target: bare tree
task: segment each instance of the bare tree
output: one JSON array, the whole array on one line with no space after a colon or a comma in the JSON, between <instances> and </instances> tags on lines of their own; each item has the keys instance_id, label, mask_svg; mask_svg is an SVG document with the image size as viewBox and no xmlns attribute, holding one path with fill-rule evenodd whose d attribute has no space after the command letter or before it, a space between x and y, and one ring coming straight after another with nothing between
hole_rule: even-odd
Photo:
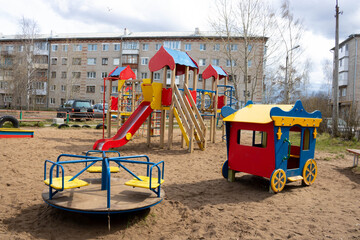
<instances>
[{"instance_id":1,"label":"bare tree","mask_svg":"<svg viewBox=\"0 0 360 240\"><path fill-rule=\"evenodd\" d=\"M332 92L331 92L333 73L333 69L332 62L329 60L327 59L322 61L322 70L324 77L324 81L325 79L324 87L321 89L326 89L327 91L327 96L329 100L331 97Z\"/></svg>"},{"instance_id":2,"label":"bare tree","mask_svg":"<svg viewBox=\"0 0 360 240\"><path fill-rule=\"evenodd\" d=\"M290 100L290 96L294 96L298 92L297 88L303 79L298 75L297 75L300 71L295 67L301 64L295 64L298 60L303 50L299 50L300 45L301 41L301 37L304 31L303 24L299 18L295 18L290 9L290 4L288 0L284 0L281 6L281 18L278 19L277 24L277 28L282 42L284 46L284 51L286 58L286 62L285 67L280 65L280 69L283 70L285 76L283 81L279 82L279 87L283 89L284 102L289 104Z\"/></svg>"},{"instance_id":3,"label":"bare tree","mask_svg":"<svg viewBox=\"0 0 360 240\"><path fill-rule=\"evenodd\" d=\"M46 79L46 75L41 74L36 63L36 57L35 53L37 48L35 40L36 40L38 36L39 30L38 24L33 20L22 17L20 21L19 20L20 33L17 35L18 43L15 47L14 55L13 60L13 65L14 79L11 85L11 89L13 90L13 94L14 98L13 103L21 105L25 102L27 109L31 108L30 107L30 100L31 96L36 96L38 87L44 87Z\"/></svg>"},{"instance_id":4,"label":"bare tree","mask_svg":"<svg viewBox=\"0 0 360 240\"><path fill-rule=\"evenodd\" d=\"M216 2L217 12L211 21L212 27L222 37L225 48L222 52L229 62L232 76L239 75L241 76L234 80L234 84L236 93L236 98L245 102L249 100L255 100L255 96L262 96L261 92L265 93L268 89L265 83L265 66L276 62L273 57L276 47L279 41L273 41L275 30L275 15L267 1L257 0L228 1L224 0L219 0ZM233 45L239 42L239 38L241 38L240 48L234 51ZM259 100L264 102L264 98Z\"/></svg>"}]
</instances>

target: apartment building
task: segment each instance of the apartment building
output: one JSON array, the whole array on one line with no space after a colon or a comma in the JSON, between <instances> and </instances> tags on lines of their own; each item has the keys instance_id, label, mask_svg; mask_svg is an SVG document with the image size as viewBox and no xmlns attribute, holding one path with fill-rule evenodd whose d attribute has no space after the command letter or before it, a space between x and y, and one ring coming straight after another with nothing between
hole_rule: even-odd
<instances>
[{"instance_id":1,"label":"apartment building","mask_svg":"<svg viewBox=\"0 0 360 240\"><path fill-rule=\"evenodd\" d=\"M360 107L359 105L360 95L360 57L358 53L359 44L360 38L360 34L352 34L345 40L339 44L339 78L338 82L339 88L339 113L341 118L347 119L348 113L351 107L355 106L359 111Z\"/></svg>"},{"instance_id":2,"label":"apartment building","mask_svg":"<svg viewBox=\"0 0 360 240\"><path fill-rule=\"evenodd\" d=\"M198 88L202 88L202 73L209 64L221 66L230 74L232 69L233 74L230 78L229 84L233 84L233 79L239 79L240 98L244 99L245 94L249 95L250 88L254 93L253 101L262 102L263 86L263 60L267 38L254 38L250 46L245 47L242 36L233 37L231 43L227 43L219 36L212 32L200 32L198 28L193 32L139 32L109 33L44 35L37 36L33 47L31 47L33 53L34 71L29 93L30 104L38 109L54 109L69 99L87 99L95 103L102 102L104 90L103 79L117 66L130 66L137 76L137 79L150 78L150 71L148 67L149 60L162 46L186 52L199 64L199 79ZM24 106L25 96L15 97L13 85L22 76L17 73L17 65L24 63L15 60L25 47L23 41L15 36L0 36L0 107L11 104ZM244 63L241 59L244 51L248 51L248 75L244 76L241 70ZM162 81L162 70L154 73L154 82ZM184 76L176 77L176 84L182 84ZM246 94L244 81L248 82L249 90ZM117 93L117 83L114 83L112 92ZM211 82L207 81L206 89L211 89ZM227 57L232 54L232 61ZM170 73L168 77L170 85Z\"/></svg>"}]
</instances>

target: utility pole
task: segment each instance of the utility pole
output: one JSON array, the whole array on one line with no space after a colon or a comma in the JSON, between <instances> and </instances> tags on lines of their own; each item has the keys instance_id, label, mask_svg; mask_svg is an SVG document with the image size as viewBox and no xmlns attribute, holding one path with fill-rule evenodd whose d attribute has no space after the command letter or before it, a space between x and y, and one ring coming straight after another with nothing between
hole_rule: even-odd
<instances>
[{"instance_id":1,"label":"utility pole","mask_svg":"<svg viewBox=\"0 0 360 240\"><path fill-rule=\"evenodd\" d=\"M339 113L338 92L338 87L339 67L339 11L338 0L336 0L336 8L335 6L336 13L335 15L336 19L335 40L334 64L333 79L333 96L332 127L332 136L334 137L338 136L338 121Z\"/></svg>"}]
</instances>

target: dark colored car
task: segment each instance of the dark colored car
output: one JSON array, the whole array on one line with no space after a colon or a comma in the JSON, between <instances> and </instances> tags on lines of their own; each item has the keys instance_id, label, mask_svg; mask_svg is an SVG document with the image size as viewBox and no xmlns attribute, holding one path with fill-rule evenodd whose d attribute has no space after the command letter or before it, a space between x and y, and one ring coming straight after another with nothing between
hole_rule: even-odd
<instances>
[{"instance_id":1,"label":"dark colored car","mask_svg":"<svg viewBox=\"0 0 360 240\"><path fill-rule=\"evenodd\" d=\"M57 110L57 117L60 118L66 118L66 114L69 113L69 117L70 119L93 118L93 109L90 101L86 100L68 100L65 104L60 106Z\"/></svg>"},{"instance_id":2,"label":"dark colored car","mask_svg":"<svg viewBox=\"0 0 360 240\"><path fill-rule=\"evenodd\" d=\"M101 103L97 103L99 104L95 104L93 107L94 114L94 118L102 118L103 116L103 104ZM108 105L109 104L105 103L105 116L106 118L106 113L108 109Z\"/></svg>"}]
</instances>

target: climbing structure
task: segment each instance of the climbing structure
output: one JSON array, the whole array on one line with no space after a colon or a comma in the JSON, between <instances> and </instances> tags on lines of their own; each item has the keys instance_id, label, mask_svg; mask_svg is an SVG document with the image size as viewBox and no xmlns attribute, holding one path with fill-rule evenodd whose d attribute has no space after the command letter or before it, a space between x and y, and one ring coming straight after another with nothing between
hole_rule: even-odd
<instances>
[{"instance_id":1,"label":"climbing structure","mask_svg":"<svg viewBox=\"0 0 360 240\"><path fill-rule=\"evenodd\" d=\"M225 88L224 92L225 92L228 80L228 76L226 72L222 68L218 66L209 65L202 74L203 80L203 90L205 90L206 84L206 80L212 78L212 87L211 92L212 100L212 104L207 108L204 107L204 92L201 96L201 109L205 116L210 116L210 141L215 144L216 126L216 121L222 107L226 105L227 101L226 95L221 96L219 97L218 89L219 81L224 78L224 85L220 85ZM225 128L223 126L223 136L225 132Z\"/></svg>"},{"instance_id":2,"label":"climbing structure","mask_svg":"<svg viewBox=\"0 0 360 240\"><path fill-rule=\"evenodd\" d=\"M198 65L187 53L166 48L161 47L157 53L149 60L149 68L151 72L151 83L153 80L153 73L162 69L163 69L163 80L161 92L161 108L160 141L160 146L164 148L165 139L166 114L169 113L168 127L168 149L171 149L173 140L174 115L180 128L184 140L190 152L193 152L195 140L199 146L204 151L206 143L206 127L199 111L196 106L196 90L198 71ZM183 94L175 83L176 76L182 75L185 74L183 88ZM189 90L189 72L193 70L193 91ZM170 87L167 87L167 69L171 70L171 80ZM150 145L150 131L151 127L148 127L148 145Z\"/></svg>"}]
</instances>

